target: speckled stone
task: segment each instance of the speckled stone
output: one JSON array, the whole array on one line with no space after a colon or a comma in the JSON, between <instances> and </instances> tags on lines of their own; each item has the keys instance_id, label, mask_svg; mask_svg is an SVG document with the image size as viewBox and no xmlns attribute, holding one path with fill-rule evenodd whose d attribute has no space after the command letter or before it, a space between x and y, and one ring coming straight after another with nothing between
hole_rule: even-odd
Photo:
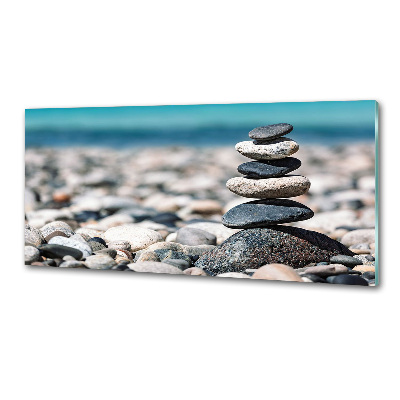
<instances>
[{"instance_id":1,"label":"speckled stone","mask_svg":"<svg viewBox=\"0 0 400 400\"><path fill-rule=\"evenodd\" d=\"M258 127L249 132L249 137L253 139L262 140L269 140L277 138L285 135L289 133L293 130L293 126L289 124L285 123L280 123L278 124L274 124L266 126Z\"/></svg>"},{"instance_id":2,"label":"speckled stone","mask_svg":"<svg viewBox=\"0 0 400 400\"><path fill-rule=\"evenodd\" d=\"M244 175L249 178L267 178L278 177L283 176L297 169L301 166L301 162L298 158L291 157L276 160L254 161L248 162L241 164L237 167L238 172Z\"/></svg>"},{"instance_id":3,"label":"speckled stone","mask_svg":"<svg viewBox=\"0 0 400 400\"><path fill-rule=\"evenodd\" d=\"M279 224L304 220L311 218L314 214L312 210L300 203L291 200L281 199L275 199L267 200L263 199L241 204L229 210L222 218L222 223L226 226L232 228L249 228L262 227Z\"/></svg>"},{"instance_id":4,"label":"speckled stone","mask_svg":"<svg viewBox=\"0 0 400 400\"><path fill-rule=\"evenodd\" d=\"M152 273L173 274L184 274L179 268L169 264L160 262L143 261L140 262L128 264L128 268L136 272Z\"/></svg>"},{"instance_id":5,"label":"speckled stone","mask_svg":"<svg viewBox=\"0 0 400 400\"><path fill-rule=\"evenodd\" d=\"M66 223L62 221L55 221L47 224L43 226L40 230L42 233L46 241L48 241L53 237L55 236L54 233L57 233L57 236L71 237L74 233L74 232L70 226Z\"/></svg>"},{"instance_id":6,"label":"speckled stone","mask_svg":"<svg viewBox=\"0 0 400 400\"><path fill-rule=\"evenodd\" d=\"M32 264L30 263L35 262L39 261L40 257L40 252L36 247L30 246L25 246L24 251L25 264Z\"/></svg>"},{"instance_id":7,"label":"speckled stone","mask_svg":"<svg viewBox=\"0 0 400 400\"><path fill-rule=\"evenodd\" d=\"M117 250L123 250L130 251L131 249L130 243L128 241L122 240L117 240L115 241L111 241L108 245L108 247Z\"/></svg>"},{"instance_id":8,"label":"speckled stone","mask_svg":"<svg viewBox=\"0 0 400 400\"><path fill-rule=\"evenodd\" d=\"M162 260L163 263L166 263L174 266L177 267L183 271L189 268L190 267L190 263L187 261L183 259L179 259L167 258Z\"/></svg>"},{"instance_id":9,"label":"speckled stone","mask_svg":"<svg viewBox=\"0 0 400 400\"><path fill-rule=\"evenodd\" d=\"M312 263L327 261L335 254L352 254L347 248L340 243L322 234L304 229L287 226L275 226L271 228L254 228L241 231L232 236L223 243L204 255L194 265L203 269L209 274L214 275L227 272L243 272L247 269L258 268L266 264L278 263L288 265L294 268L300 268Z\"/></svg>"},{"instance_id":10,"label":"speckled stone","mask_svg":"<svg viewBox=\"0 0 400 400\"><path fill-rule=\"evenodd\" d=\"M243 177L237 177L229 179L226 184L227 188L234 193L246 198L278 198L283 197L283 198L299 196L306 193L310 187L310 181L306 177L299 175L291 175L278 178L258 179L251 179Z\"/></svg>"},{"instance_id":11,"label":"speckled stone","mask_svg":"<svg viewBox=\"0 0 400 400\"><path fill-rule=\"evenodd\" d=\"M285 158L297 152L299 148L298 143L291 139L287 138L280 138L272 140L266 144L255 144L251 141L246 141L240 142L236 144L235 149L241 154L249 158L256 160L269 160L280 159Z\"/></svg>"},{"instance_id":12,"label":"speckled stone","mask_svg":"<svg viewBox=\"0 0 400 400\"><path fill-rule=\"evenodd\" d=\"M182 252L175 251L173 250L164 249L160 249L158 250L154 250L154 251L157 255L160 261L162 261L162 262L167 259L179 259L187 261L190 265L191 261L191 258L187 255Z\"/></svg>"},{"instance_id":13,"label":"speckled stone","mask_svg":"<svg viewBox=\"0 0 400 400\"><path fill-rule=\"evenodd\" d=\"M134 252L146 248L152 244L163 240L162 236L156 231L149 229L136 226L132 224L125 225L114 227L107 230L104 235L106 241L110 241L121 240L128 241L131 246L131 251Z\"/></svg>"},{"instance_id":14,"label":"speckled stone","mask_svg":"<svg viewBox=\"0 0 400 400\"><path fill-rule=\"evenodd\" d=\"M186 269L182 272L186 275L199 276L207 276L207 275L203 269L195 267L191 267Z\"/></svg>"},{"instance_id":15,"label":"speckled stone","mask_svg":"<svg viewBox=\"0 0 400 400\"><path fill-rule=\"evenodd\" d=\"M25 245L29 246L33 246L35 247L39 246L44 243L45 243L45 240L40 230L29 225L25 225L25 231L24 229L25 239Z\"/></svg>"},{"instance_id":16,"label":"speckled stone","mask_svg":"<svg viewBox=\"0 0 400 400\"><path fill-rule=\"evenodd\" d=\"M338 255L331 257L330 262L333 264L342 264L348 267L354 267L358 265L362 265L363 263L359 259L349 256L339 254L341 255Z\"/></svg>"},{"instance_id":17,"label":"speckled stone","mask_svg":"<svg viewBox=\"0 0 400 400\"><path fill-rule=\"evenodd\" d=\"M114 260L114 259L109 256L105 254L101 254L97 255L94 255L86 258L85 263L85 264L88 268L93 269L105 270L110 269L117 264Z\"/></svg>"}]
</instances>

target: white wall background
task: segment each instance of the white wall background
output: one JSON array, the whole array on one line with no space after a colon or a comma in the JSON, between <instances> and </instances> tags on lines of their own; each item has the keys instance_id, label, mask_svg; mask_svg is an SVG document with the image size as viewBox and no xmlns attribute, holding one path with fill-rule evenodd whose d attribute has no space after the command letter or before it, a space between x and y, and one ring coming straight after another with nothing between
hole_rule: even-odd
<instances>
[{"instance_id":1,"label":"white wall background","mask_svg":"<svg viewBox=\"0 0 400 400\"><path fill-rule=\"evenodd\" d=\"M89 399L253 399L398 399L399 322L398 317L400 282L399 275L396 203L399 102L398 14L393 1L215 1L74 1L14 1L0 5L1 69L0 77L1 153L1 264L0 393L4 399L72 400ZM382 286L374 289L200 279L131 275L93 271L32 270L22 266L24 108L41 107L337 100L376 99L381 103L381 156Z\"/></svg>"}]
</instances>

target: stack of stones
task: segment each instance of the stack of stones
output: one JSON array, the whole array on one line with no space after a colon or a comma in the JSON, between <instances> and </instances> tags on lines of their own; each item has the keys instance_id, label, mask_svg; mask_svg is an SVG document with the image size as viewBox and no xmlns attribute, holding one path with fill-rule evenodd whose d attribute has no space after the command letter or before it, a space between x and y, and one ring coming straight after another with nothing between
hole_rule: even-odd
<instances>
[{"instance_id":1,"label":"stack of stones","mask_svg":"<svg viewBox=\"0 0 400 400\"><path fill-rule=\"evenodd\" d=\"M238 171L245 176L230 179L227 183L228 189L243 197L260 199L239 205L229 210L222 218L222 222L226 227L241 229L214 249L201 257L195 265L213 276L231 272L243 273L248 270L257 269L267 264L282 264L297 269L321 262L327 263L335 255L353 256L354 254L342 244L320 233L282 224L309 219L314 215L312 210L300 203L286 198L303 195L310 189L310 182L306 177L289 173L299 168L301 164L299 160L290 156L299 150L299 146L295 141L282 137L294 129L291 125L284 123L256 128L248 134L253 141L238 142L235 149L243 155L254 160L239 165Z\"/></svg>"},{"instance_id":2,"label":"stack of stones","mask_svg":"<svg viewBox=\"0 0 400 400\"><path fill-rule=\"evenodd\" d=\"M226 227L245 229L266 227L279 224L309 219L314 215L312 210L300 203L285 198L298 196L306 193L310 187L310 182L306 177L299 175L287 175L301 166L301 161L290 156L298 151L299 146L294 140L282 137L293 130L293 126L286 123L257 127L249 133L249 137L254 140L240 142L235 146L236 150L243 155L256 161L247 162L239 165L238 170L245 177L238 177L228 180L227 185L228 189L241 196L249 198L260 198L260 200L253 201L239 205L229 210L222 218L222 222Z\"/></svg>"}]
</instances>

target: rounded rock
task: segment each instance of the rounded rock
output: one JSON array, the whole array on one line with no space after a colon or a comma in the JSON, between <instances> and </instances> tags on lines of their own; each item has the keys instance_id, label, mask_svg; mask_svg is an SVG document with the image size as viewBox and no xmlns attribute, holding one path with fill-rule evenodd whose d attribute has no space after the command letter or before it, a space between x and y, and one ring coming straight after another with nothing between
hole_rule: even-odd
<instances>
[{"instance_id":1,"label":"rounded rock","mask_svg":"<svg viewBox=\"0 0 400 400\"><path fill-rule=\"evenodd\" d=\"M291 176L286 176L278 178L259 179L251 179L243 177L237 177L229 179L226 184L227 187L230 191L243 197L254 198L261 198L263 199L295 197L306 193L310 187L310 182L306 177L298 175L293 175Z\"/></svg>"},{"instance_id":2,"label":"rounded rock","mask_svg":"<svg viewBox=\"0 0 400 400\"><path fill-rule=\"evenodd\" d=\"M40 257L40 252L36 247L30 246L25 246L24 251L24 256L26 265L27 264L31 264L31 263L39 261Z\"/></svg>"},{"instance_id":3,"label":"rounded rock","mask_svg":"<svg viewBox=\"0 0 400 400\"><path fill-rule=\"evenodd\" d=\"M302 282L300 275L291 267L287 265L281 264L268 264L259 268L255 271L251 277L251 279L277 280L282 281L289 281Z\"/></svg>"},{"instance_id":4,"label":"rounded rock","mask_svg":"<svg viewBox=\"0 0 400 400\"><path fill-rule=\"evenodd\" d=\"M47 224L43 226L40 230L42 233L46 241L50 240L52 237L65 235L65 237L70 237L75 234L74 233L74 232L70 226L66 223L62 221L55 221Z\"/></svg>"},{"instance_id":5,"label":"rounded rock","mask_svg":"<svg viewBox=\"0 0 400 400\"><path fill-rule=\"evenodd\" d=\"M314 214L312 210L300 203L291 200L279 199L265 200L263 199L241 204L228 211L222 218L222 223L226 226L232 228L250 228L261 227L285 223L305 220L311 218Z\"/></svg>"},{"instance_id":6,"label":"rounded rock","mask_svg":"<svg viewBox=\"0 0 400 400\"><path fill-rule=\"evenodd\" d=\"M163 240L161 235L157 231L132 225L121 225L123 226L114 227L107 230L104 235L105 239L110 242L120 240L128 241L131 247L131 251L134 252L146 248L151 245L157 242L161 242Z\"/></svg>"},{"instance_id":7,"label":"rounded rock","mask_svg":"<svg viewBox=\"0 0 400 400\"><path fill-rule=\"evenodd\" d=\"M345 246L350 247L350 246L362 243L374 243L375 241L375 229L356 229L358 230L353 230L345 234L341 239L341 241Z\"/></svg>"},{"instance_id":8,"label":"rounded rock","mask_svg":"<svg viewBox=\"0 0 400 400\"><path fill-rule=\"evenodd\" d=\"M240 142L236 144L235 148L238 152L246 157L256 160L269 160L280 159L285 158L297 152L299 148L298 143L291 139L287 138L282 139L281 138L272 140L266 144L255 144L251 141L246 141Z\"/></svg>"},{"instance_id":9,"label":"rounded rock","mask_svg":"<svg viewBox=\"0 0 400 400\"><path fill-rule=\"evenodd\" d=\"M351 256L343 255L339 254L334 256L330 258L330 262L333 264L341 264L346 266L347 267L354 267L358 265L362 265L363 264L360 260L356 258Z\"/></svg>"},{"instance_id":10,"label":"rounded rock","mask_svg":"<svg viewBox=\"0 0 400 400\"><path fill-rule=\"evenodd\" d=\"M32 227L29 225L25 225L25 231L24 229L25 239L25 244L28 246L32 246L36 247L41 245L41 244L45 243L45 240L42 233L39 229Z\"/></svg>"},{"instance_id":11,"label":"rounded rock","mask_svg":"<svg viewBox=\"0 0 400 400\"><path fill-rule=\"evenodd\" d=\"M92 254L92 250L88 243L73 239L60 236L56 236L51 239L48 243L51 244L55 244L64 246L80 250L81 251L83 255L82 257L88 257Z\"/></svg>"},{"instance_id":12,"label":"rounded rock","mask_svg":"<svg viewBox=\"0 0 400 400\"><path fill-rule=\"evenodd\" d=\"M186 275L199 276L208 276L204 270L200 268L196 267L191 267L186 269L182 272Z\"/></svg>"},{"instance_id":13,"label":"rounded rock","mask_svg":"<svg viewBox=\"0 0 400 400\"><path fill-rule=\"evenodd\" d=\"M217 239L215 235L206 231L199 229L187 227L183 227L177 231L177 235L175 241L184 245L195 246L204 244L209 245L216 245Z\"/></svg>"},{"instance_id":14,"label":"rounded rock","mask_svg":"<svg viewBox=\"0 0 400 400\"><path fill-rule=\"evenodd\" d=\"M361 277L357 275L350 275L347 274L343 275L339 275L332 277L328 277L327 280L328 281L333 284L355 285L368 286L368 281Z\"/></svg>"},{"instance_id":15,"label":"rounded rock","mask_svg":"<svg viewBox=\"0 0 400 400\"><path fill-rule=\"evenodd\" d=\"M128 264L128 268L136 272L152 273L171 274L184 274L179 268L169 264L160 262L144 261Z\"/></svg>"},{"instance_id":16,"label":"rounded rock","mask_svg":"<svg viewBox=\"0 0 400 400\"><path fill-rule=\"evenodd\" d=\"M317 275L323 277L325 277L333 275L343 274L348 273L348 269L346 266L339 264L331 264L327 265L322 265L310 267L307 267L304 272L306 274L310 274Z\"/></svg>"},{"instance_id":17,"label":"rounded rock","mask_svg":"<svg viewBox=\"0 0 400 400\"><path fill-rule=\"evenodd\" d=\"M237 169L239 173L243 174L250 178L258 178L256 179L265 178L278 177L283 176L297 169L301 166L301 162L299 159L291 157L275 160L253 161L244 163L239 165Z\"/></svg>"},{"instance_id":18,"label":"rounded rock","mask_svg":"<svg viewBox=\"0 0 400 400\"><path fill-rule=\"evenodd\" d=\"M271 125L258 127L249 132L249 136L251 139L262 140L269 140L277 138L285 135L289 133L293 130L293 126L289 124L285 123L281 123L277 124L273 124Z\"/></svg>"},{"instance_id":19,"label":"rounded rock","mask_svg":"<svg viewBox=\"0 0 400 400\"><path fill-rule=\"evenodd\" d=\"M101 254L99 255L93 255L89 257L87 257L85 261L85 265L90 269L106 270L109 269L118 264L114 261L114 259L109 256L105 254Z\"/></svg>"},{"instance_id":20,"label":"rounded rock","mask_svg":"<svg viewBox=\"0 0 400 400\"><path fill-rule=\"evenodd\" d=\"M61 260L64 256L69 255L73 257L77 260L79 260L83 257L83 253L79 250L75 248L65 246L56 244L45 244L40 246L39 250L41 254L42 255L47 258L58 259L59 257Z\"/></svg>"}]
</instances>

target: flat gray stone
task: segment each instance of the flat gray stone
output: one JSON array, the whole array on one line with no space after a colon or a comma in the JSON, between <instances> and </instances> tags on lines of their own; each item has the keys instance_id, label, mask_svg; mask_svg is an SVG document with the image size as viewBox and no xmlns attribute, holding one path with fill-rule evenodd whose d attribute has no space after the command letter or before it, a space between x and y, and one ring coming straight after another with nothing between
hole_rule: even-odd
<instances>
[{"instance_id":1,"label":"flat gray stone","mask_svg":"<svg viewBox=\"0 0 400 400\"><path fill-rule=\"evenodd\" d=\"M227 227L240 229L249 228L262 227L279 224L304 220L311 218L314 214L311 209L300 203L291 200L283 199L263 199L241 204L229 210L222 218L222 223Z\"/></svg>"},{"instance_id":2,"label":"flat gray stone","mask_svg":"<svg viewBox=\"0 0 400 400\"><path fill-rule=\"evenodd\" d=\"M258 127L249 132L249 137L253 139L262 140L269 140L277 138L285 135L289 133L293 130L293 126L289 124L285 123L280 123L278 124L274 124L266 126Z\"/></svg>"},{"instance_id":3,"label":"flat gray stone","mask_svg":"<svg viewBox=\"0 0 400 400\"><path fill-rule=\"evenodd\" d=\"M291 157L275 160L254 161L243 163L238 166L238 172L244 175L249 178L265 178L278 177L283 176L297 169L301 166L301 162L298 158Z\"/></svg>"},{"instance_id":4,"label":"flat gray stone","mask_svg":"<svg viewBox=\"0 0 400 400\"><path fill-rule=\"evenodd\" d=\"M188 227L183 227L177 231L176 242L185 245L194 246L206 244L204 245L216 245L217 239L215 235L211 233L204 230Z\"/></svg>"}]
</instances>

